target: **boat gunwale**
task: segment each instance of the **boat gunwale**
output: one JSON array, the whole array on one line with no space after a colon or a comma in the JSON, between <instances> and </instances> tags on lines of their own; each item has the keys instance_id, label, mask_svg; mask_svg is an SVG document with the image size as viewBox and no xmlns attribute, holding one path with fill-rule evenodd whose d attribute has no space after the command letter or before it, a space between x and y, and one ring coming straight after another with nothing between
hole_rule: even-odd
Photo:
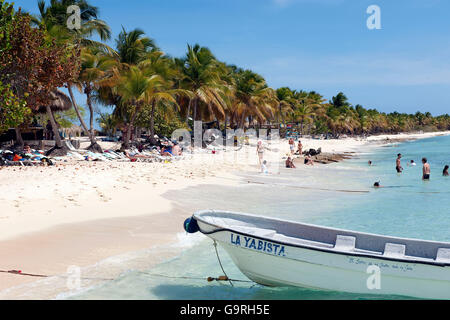
<instances>
[{"instance_id":1,"label":"boat gunwale","mask_svg":"<svg viewBox=\"0 0 450 320\"><path fill-rule=\"evenodd\" d=\"M247 216L255 218L262 218L270 220L275 220L279 222L285 222L320 228L324 230L329 230L346 232L379 237L387 237L392 239L401 240L425 242L435 244L442 244L450 247L450 243L408 238L393 237L361 232L357 232L349 230L325 227L309 224L269 217L228 211L208 210L197 211L193 216L195 220L199 219L201 222L219 229L208 232L200 230L204 235L209 235L221 232L230 232L239 234L253 238L296 248L306 249L334 254L358 257L362 257L376 259L406 263L421 264L443 267L450 267L450 263L447 263L420 257L414 257L417 259L424 259L422 260L412 260L407 258L401 259L403 258L388 257L388 256L363 253L346 251L339 251L332 248L321 248L313 246L288 243L283 241L255 235L241 231L239 231L224 227L208 222L201 218L201 214L212 213L228 213Z\"/></svg>"}]
</instances>

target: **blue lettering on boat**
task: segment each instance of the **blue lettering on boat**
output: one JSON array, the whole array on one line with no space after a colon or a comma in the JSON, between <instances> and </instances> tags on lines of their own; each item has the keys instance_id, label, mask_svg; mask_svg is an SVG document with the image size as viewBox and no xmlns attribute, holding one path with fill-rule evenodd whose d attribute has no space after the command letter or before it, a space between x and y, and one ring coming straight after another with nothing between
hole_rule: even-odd
<instances>
[{"instance_id":1,"label":"blue lettering on boat","mask_svg":"<svg viewBox=\"0 0 450 320\"><path fill-rule=\"evenodd\" d=\"M240 242L240 236L238 235L231 234L231 243L235 245L239 245L239 247L241 243ZM235 238L233 237L235 236Z\"/></svg>"},{"instance_id":2,"label":"blue lettering on boat","mask_svg":"<svg viewBox=\"0 0 450 320\"><path fill-rule=\"evenodd\" d=\"M263 241L259 240L258 243L258 248L256 249L261 250L263 249Z\"/></svg>"},{"instance_id":3,"label":"blue lettering on boat","mask_svg":"<svg viewBox=\"0 0 450 320\"><path fill-rule=\"evenodd\" d=\"M281 256L286 256L286 251L285 246L278 244L272 243L268 241L254 239L250 237L243 237L244 241L245 242L241 242L241 236L231 233L231 237L230 241L232 245L238 246L274 255Z\"/></svg>"}]
</instances>

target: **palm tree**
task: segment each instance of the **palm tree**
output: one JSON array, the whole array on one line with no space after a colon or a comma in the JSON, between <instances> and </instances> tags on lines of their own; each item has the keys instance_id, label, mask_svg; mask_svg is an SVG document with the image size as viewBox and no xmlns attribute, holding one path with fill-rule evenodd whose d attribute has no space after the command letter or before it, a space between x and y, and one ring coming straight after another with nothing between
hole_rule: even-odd
<instances>
[{"instance_id":1,"label":"palm tree","mask_svg":"<svg viewBox=\"0 0 450 320\"><path fill-rule=\"evenodd\" d=\"M298 106L297 106L294 112L294 118L298 121L299 121L301 125L300 128L300 134L303 135L303 131L304 125L305 123L309 123L313 121L314 112L313 112L311 107L308 105L302 104Z\"/></svg>"},{"instance_id":2,"label":"palm tree","mask_svg":"<svg viewBox=\"0 0 450 320\"><path fill-rule=\"evenodd\" d=\"M186 123L187 123L192 109L193 111L193 121L201 119L201 113L198 107L202 106L211 112L225 116L227 106L226 96L230 90L230 86L221 78L225 69L225 67L218 62L208 48L201 47L197 44L193 46L188 45L188 51L182 64L178 63L183 74L183 78L180 82L180 88L191 91L193 95L189 102L186 114Z\"/></svg>"},{"instance_id":3,"label":"palm tree","mask_svg":"<svg viewBox=\"0 0 450 320\"><path fill-rule=\"evenodd\" d=\"M240 116L239 124L242 128L246 117L256 117L260 123L268 119L271 119L275 116L273 111L277 104L276 94L274 90L268 87L263 77L249 70L239 70L235 75L235 96L233 104L233 111L235 119Z\"/></svg>"},{"instance_id":4,"label":"palm tree","mask_svg":"<svg viewBox=\"0 0 450 320\"><path fill-rule=\"evenodd\" d=\"M32 22L42 30L45 30L48 35L60 42L69 43L83 50L93 49L91 50L100 50L108 53L114 55L115 51L108 46L100 42L90 39L94 34L98 35L102 41L109 40L111 36L111 28L103 21L98 19L98 8L89 4L87 0L51 0L50 6L47 6L45 0L38 0L38 6L40 14L34 17ZM91 128L89 131L81 115L80 109L75 99L72 88L75 83L67 83L67 88L73 105L83 129L90 138L91 142L90 149L101 151L93 136L93 113L91 110ZM72 5L76 5L80 8L81 14L81 28L78 30L69 30L67 27L67 8ZM88 107L92 110L92 104Z\"/></svg>"},{"instance_id":5,"label":"palm tree","mask_svg":"<svg viewBox=\"0 0 450 320\"><path fill-rule=\"evenodd\" d=\"M137 118L140 112L144 108L150 108L150 131L154 135L154 119L156 108L161 104L169 104L177 107L176 96L184 94L188 94L186 90L172 89L172 83L167 78L166 70L162 70L163 64L167 62L162 58L162 53L158 52L151 52L148 60L143 60L139 65L120 70L116 69L114 77L108 81L112 86L112 90L121 97L122 104L130 118L127 124L126 133L123 140L122 149L128 148L132 130L133 129Z\"/></svg>"},{"instance_id":6,"label":"palm tree","mask_svg":"<svg viewBox=\"0 0 450 320\"><path fill-rule=\"evenodd\" d=\"M48 7L45 0L38 0L39 15L33 16L32 22L41 29L46 30L46 32L54 38L61 41L70 41L75 44L79 44L83 47L95 47L113 54L115 52L108 46L100 42L89 39L95 34L98 35L102 42L111 39L111 30L105 21L98 19L99 11L98 7L92 6L87 0L51 0ZM81 28L72 30L67 28L67 8L73 5L79 6L81 13Z\"/></svg>"},{"instance_id":7,"label":"palm tree","mask_svg":"<svg viewBox=\"0 0 450 320\"><path fill-rule=\"evenodd\" d=\"M93 151L102 152L101 148L95 140L94 125L94 108L92 102L92 97L93 91L98 89L102 80L104 80L112 72L112 68L116 65L116 60L97 49L84 49L81 56L81 70L78 81L75 85L79 88L80 92L85 92L87 99L87 104L89 108L90 116L90 125L88 129L82 117L79 113L79 107L74 107L80 120L82 127L89 136L91 144L88 149ZM74 101L74 105L76 105L75 99L71 99Z\"/></svg>"},{"instance_id":8,"label":"palm tree","mask_svg":"<svg viewBox=\"0 0 450 320\"><path fill-rule=\"evenodd\" d=\"M156 45L153 39L146 37L144 32L140 29L135 29L129 32L128 32L123 28L121 32L116 40L116 46L119 62L125 64L132 65L136 65L143 60L147 59L147 53L152 52L159 51L159 49Z\"/></svg>"},{"instance_id":9,"label":"palm tree","mask_svg":"<svg viewBox=\"0 0 450 320\"><path fill-rule=\"evenodd\" d=\"M295 103L295 100L293 96L293 91L287 87L283 87L276 90L276 93L278 101L278 106L276 111L277 117L277 122L280 123L280 117L283 124L284 125L286 125L285 120L286 116L291 113L293 112L293 107Z\"/></svg>"}]
</instances>

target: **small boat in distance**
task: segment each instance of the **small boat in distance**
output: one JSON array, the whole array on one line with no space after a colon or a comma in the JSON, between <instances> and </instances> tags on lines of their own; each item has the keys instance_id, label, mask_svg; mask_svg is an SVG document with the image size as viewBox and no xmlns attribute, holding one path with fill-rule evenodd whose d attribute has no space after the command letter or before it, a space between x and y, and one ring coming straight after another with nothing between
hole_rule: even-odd
<instances>
[{"instance_id":1,"label":"small boat in distance","mask_svg":"<svg viewBox=\"0 0 450 320\"><path fill-rule=\"evenodd\" d=\"M267 286L293 286L353 293L395 295L433 299L450 299L450 243L400 238L329 228L249 214L210 210L198 212L185 221L185 231L192 233L199 231L216 241L225 249L241 272L254 282Z\"/></svg>"}]
</instances>

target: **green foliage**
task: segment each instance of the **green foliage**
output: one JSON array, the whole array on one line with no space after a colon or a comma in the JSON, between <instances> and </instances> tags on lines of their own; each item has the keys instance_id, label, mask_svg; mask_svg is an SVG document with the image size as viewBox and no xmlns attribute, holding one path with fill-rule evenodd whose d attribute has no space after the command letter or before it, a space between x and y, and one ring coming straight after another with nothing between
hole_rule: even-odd
<instances>
[{"instance_id":1,"label":"green foliage","mask_svg":"<svg viewBox=\"0 0 450 320\"><path fill-rule=\"evenodd\" d=\"M26 106L26 102L16 97L10 88L10 86L5 86L0 81L0 133L9 129L9 128L16 127L23 123L31 114L31 110Z\"/></svg>"},{"instance_id":2,"label":"green foliage","mask_svg":"<svg viewBox=\"0 0 450 320\"><path fill-rule=\"evenodd\" d=\"M12 21L14 17L14 12L13 5L8 3L4 0L0 0L0 55L2 54L11 48L10 38L11 34L10 28ZM0 68L1 71L1 65Z\"/></svg>"},{"instance_id":3,"label":"green foliage","mask_svg":"<svg viewBox=\"0 0 450 320\"><path fill-rule=\"evenodd\" d=\"M162 112L156 112L155 117L155 133L159 136L166 136L170 138L171 134L176 130L179 129L188 129L188 127L184 121L177 115L173 117L168 122L166 115Z\"/></svg>"},{"instance_id":4,"label":"green foliage","mask_svg":"<svg viewBox=\"0 0 450 320\"><path fill-rule=\"evenodd\" d=\"M115 132L120 122L114 114L100 113L99 114L99 118L97 118L97 121L100 126L105 133L106 133L110 136L114 135Z\"/></svg>"}]
</instances>

